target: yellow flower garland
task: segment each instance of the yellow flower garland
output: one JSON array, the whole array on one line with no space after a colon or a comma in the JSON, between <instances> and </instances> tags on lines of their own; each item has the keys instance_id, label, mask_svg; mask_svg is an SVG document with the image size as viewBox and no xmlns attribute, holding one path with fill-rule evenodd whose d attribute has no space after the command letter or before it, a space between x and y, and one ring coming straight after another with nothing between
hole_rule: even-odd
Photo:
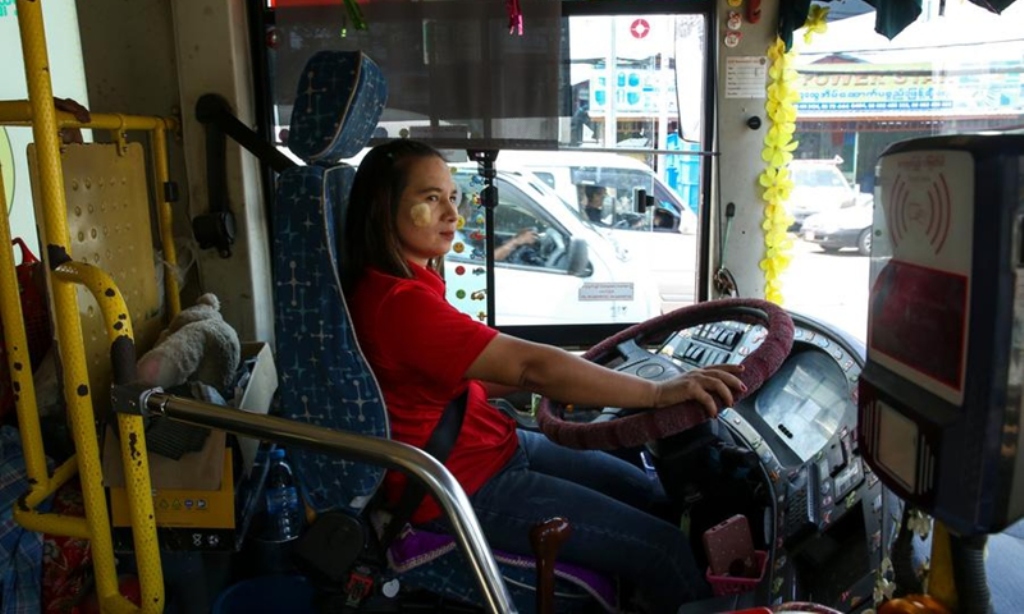
<instances>
[{"instance_id":1,"label":"yellow flower garland","mask_svg":"<svg viewBox=\"0 0 1024 614\"><path fill-rule=\"evenodd\" d=\"M794 220L784 207L794 186L788 166L799 143L793 137L796 125L796 103L800 100L797 85L797 72L793 66L796 53L791 50L787 52L784 41L777 37L767 52L771 67L769 73L770 82L767 88L766 112L771 122L771 127L766 134L762 154L766 167L759 178L759 184L764 190L762 198L765 204L765 218L762 225L766 250L760 266L765 276L765 299L778 304L783 304L781 275L790 264L793 241L786 232ZM805 26L804 40L809 44L812 34L825 33L828 8L812 4Z\"/></svg>"}]
</instances>

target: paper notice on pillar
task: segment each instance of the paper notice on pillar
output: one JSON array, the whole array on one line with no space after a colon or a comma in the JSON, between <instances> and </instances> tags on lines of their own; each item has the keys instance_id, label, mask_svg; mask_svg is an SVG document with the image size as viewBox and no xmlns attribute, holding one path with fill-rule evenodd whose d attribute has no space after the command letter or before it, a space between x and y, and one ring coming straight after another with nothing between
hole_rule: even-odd
<instances>
[{"instance_id":1,"label":"paper notice on pillar","mask_svg":"<svg viewBox=\"0 0 1024 614\"><path fill-rule=\"evenodd\" d=\"M634 283L620 282L594 283L590 282L582 285L579 290L578 301L631 301L634 297Z\"/></svg>"},{"instance_id":2,"label":"paper notice on pillar","mask_svg":"<svg viewBox=\"0 0 1024 614\"><path fill-rule=\"evenodd\" d=\"M767 81L768 61L765 56L737 56L726 58L725 98L765 98Z\"/></svg>"}]
</instances>

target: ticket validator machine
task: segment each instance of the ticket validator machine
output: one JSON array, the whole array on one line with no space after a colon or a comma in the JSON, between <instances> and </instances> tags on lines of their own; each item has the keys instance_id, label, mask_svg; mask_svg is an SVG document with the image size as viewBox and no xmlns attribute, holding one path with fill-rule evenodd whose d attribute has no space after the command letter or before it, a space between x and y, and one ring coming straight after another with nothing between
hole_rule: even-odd
<instances>
[{"instance_id":1,"label":"ticket validator machine","mask_svg":"<svg viewBox=\"0 0 1024 614\"><path fill-rule=\"evenodd\" d=\"M1024 433L1021 423L1024 370L1024 135L976 136L928 137L894 144L880 156L876 183L866 364L859 385L859 444L866 459L886 485L910 504L929 513L958 536L977 536L998 532L1024 514Z\"/></svg>"}]
</instances>

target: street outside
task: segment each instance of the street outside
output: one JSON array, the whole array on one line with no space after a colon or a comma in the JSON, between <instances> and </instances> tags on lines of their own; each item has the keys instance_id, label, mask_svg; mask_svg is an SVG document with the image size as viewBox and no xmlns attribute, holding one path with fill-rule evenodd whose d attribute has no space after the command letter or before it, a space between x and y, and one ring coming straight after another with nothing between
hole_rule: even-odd
<instances>
[{"instance_id":1,"label":"street outside","mask_svg":"<svg viewBox=\"0 0 1024 614\"><path fill-rule=\"evenodd\" d=\"M791 266L783 273L783 285L784 307L791 310L837 326L861 341L866 337L869 268L870 258L858 254L856 250L844 250L837 253L825 253L815 245L796 238L794 245Z\"/></svg>"}]
</instances>

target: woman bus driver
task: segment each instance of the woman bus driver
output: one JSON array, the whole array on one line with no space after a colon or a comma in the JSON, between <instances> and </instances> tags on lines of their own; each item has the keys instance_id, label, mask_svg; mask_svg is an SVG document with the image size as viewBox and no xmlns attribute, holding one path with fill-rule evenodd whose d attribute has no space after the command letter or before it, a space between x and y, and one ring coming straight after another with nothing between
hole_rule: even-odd
<instances>
[{"instance_id":1,"label":"woman bus driver","mask_svg":"<svg viewBox=\"0 0 1024 614\"><path fill-rule=\"evenodd\" d=\"M558 558L618 576L634 588L641 602L653 612L671 612L684 602L710 595L710 589L697 568L687 538L676 526L650 513L665 499L660 485L636 466L604 452L571 450L552 443L540 434L516 429L514 421L489 405L487 399L521 388L572 404L656 409L695 399L715 414L714 393L731 406L733 390L742 389L736 364L694 370L665 382L653 382L598 366L560 349L507 336L456 310L446 302L440 266L455 236L459 195L445 160L436 150L416 141L398 140L376 147L364 157L353 182L342 244L344 288L360 344L381 386L389 414L393 439L423 448L447 403L469 388L464 423L446 464L467 494L492 548L529 555L529 527L554 516L565 516L574 528ZM432 497L426 497L411 519L414 524L439 523L440 511ZM385 484L385 496L393 504L399 500L405 480L399 472L389 472Z\"/></svg>"}]
</instances>

